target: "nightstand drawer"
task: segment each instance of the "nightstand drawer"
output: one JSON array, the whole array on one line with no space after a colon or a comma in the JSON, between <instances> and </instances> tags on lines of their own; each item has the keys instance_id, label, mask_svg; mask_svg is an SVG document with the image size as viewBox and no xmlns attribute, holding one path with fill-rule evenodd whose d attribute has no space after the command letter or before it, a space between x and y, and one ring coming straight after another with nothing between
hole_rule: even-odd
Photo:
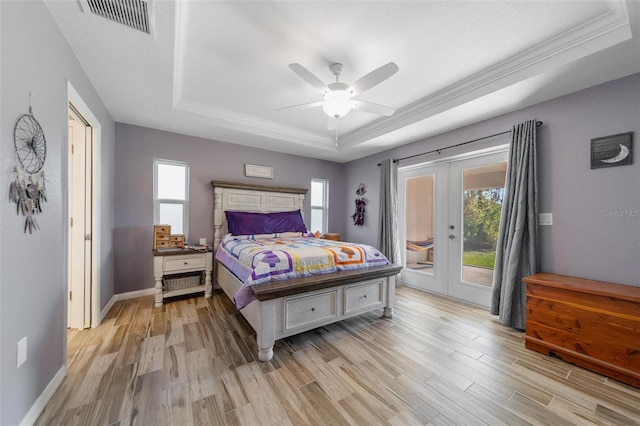
<instances>
[{"instance_id":1,"label":"nightstand drawer","mask_svg":"<svg viewBox=\"0 0 640 426\"><path fill-rule=\"evenodd\" d=\"M175 272L184 271L195 269L204 269L206 262L204 255L196 255L194 256L184 256L166 257L164 260L164 267L163 269L165 273L171 272Z\"/></svg>"}]
</instances>

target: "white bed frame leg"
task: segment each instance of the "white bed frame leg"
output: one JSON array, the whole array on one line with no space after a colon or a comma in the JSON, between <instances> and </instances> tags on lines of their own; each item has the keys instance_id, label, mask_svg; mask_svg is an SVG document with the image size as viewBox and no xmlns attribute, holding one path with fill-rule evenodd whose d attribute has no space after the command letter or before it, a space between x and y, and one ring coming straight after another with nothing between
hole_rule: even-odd
<instances>
[{"instance_id":1,"label":"white bed frame leg","mask_svg":"<svg viewBox=\"0 0 640 426\"><path fill-rule=\"evenodd\" d=\"M260 326L256 329L258 352L258 359L265 362L271 360L273 356L273 348L275 341L275 303L272 301L263 301L260 306L261 306L259 315L261 316Z\"/></svg>"},{"instance_id":2,"label":"white bed frame leg","mask_svg":"<svg viewBox=\"0 0 640 426\"><path fill-rule=\"evenodd\" d=\"M393 309L395 305L395 280L396 276L395 275L387 277L387 291L386 304L383 310L383 317L389 319L393 318Z\"/></svg>"},{"instance_id":3,"label":"white bed frame leg","mask_svg":"<svg viewBox=\"0 0 640 426\"><path fill-rule=\"evenodd\" d=\"M213 289L212 283L213 261L213 252L208 252L205 256L206 263L205 266L205 291L204 298L212 298L212 287Z\"/></svg>"},{"instance_id":4,"label":"white bed frame leg","mask_svg":"<svg viewBox=\"0 0 640 426\"><path fill-rule=\"evenodd\" d=\"M162 264L163 258L159 256L154 256L154 274L155 282L154 307L159 308L163 306L162 280L163 276L162 268Z\"/></svg>"}]
</instances>

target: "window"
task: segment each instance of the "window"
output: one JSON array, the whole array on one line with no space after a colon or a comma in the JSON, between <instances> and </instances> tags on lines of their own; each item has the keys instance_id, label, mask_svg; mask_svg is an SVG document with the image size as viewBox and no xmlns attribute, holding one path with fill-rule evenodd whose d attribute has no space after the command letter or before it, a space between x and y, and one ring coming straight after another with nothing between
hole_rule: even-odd
<instances>
[{"instance_id":1,"label":"window","mask_svg":"<svg viewBox=\"0 0 640 426\"><path fill-rule=\"evenodd\" d=\"M188 229L188 201L189 167L187 163L168 160L154 159L154 224L166 224L171 225L171 234L183 234L187 239Z\"/></svg>"},{"instance_id":2,"label":"window","mask_svg":"<svg viewBox=\"0 0 640 426\"><path fill-rule=\"evenodd\" d=\"M310 230L313 232L319 231L322 233L328 232L328 180L322 179L311 179L311 209Z\"/></svg>"}]
</instances>

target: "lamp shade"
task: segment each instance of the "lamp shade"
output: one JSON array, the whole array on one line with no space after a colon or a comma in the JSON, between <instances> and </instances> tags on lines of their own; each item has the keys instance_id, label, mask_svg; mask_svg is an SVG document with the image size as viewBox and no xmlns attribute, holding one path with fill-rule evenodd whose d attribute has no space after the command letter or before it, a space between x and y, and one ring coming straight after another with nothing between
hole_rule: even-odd
<instances>
[{"instance_id":1,"label":"lamp shade","mask_svg":"<svg viewBox=\"0 0 640 426\"><path fill-rule=\"evenodd\" d=\"M332 90L327 92L324 96L324 100L323 109L328 116L337 118L345 116L351 109L350 97L346 90Z\"/></svg>"}]
</instances>

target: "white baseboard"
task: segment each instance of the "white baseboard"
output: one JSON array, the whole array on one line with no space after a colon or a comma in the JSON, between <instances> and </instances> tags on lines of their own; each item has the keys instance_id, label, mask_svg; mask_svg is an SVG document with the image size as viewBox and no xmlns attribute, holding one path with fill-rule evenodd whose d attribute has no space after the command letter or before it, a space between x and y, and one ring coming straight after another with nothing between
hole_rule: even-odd
<instances>
[{"instance_id":1,"label":"white baseboard","mask_svg":"<svg viewBox=\"0 0 640 426\"><path fill-rule=\"evenodd\" d=\"M130 299L143 296L152 295L155 293L155 288L149 288L140 290L123 293L116 294L112 296L112 297L106 305L101 311L100 316L100 322L102 322L109 311L116 301Z\"/></svg>"},{"instance_id":2,"label":"white baseboard","mask_svg":"<svg viewBox=\"0 0 640 426\"><path fill-rule=\"evenodd\" d=\"M38 398L34 403L21 422L19 426L30 426L34 424L51 398L62 382L66 375L66 366L63 365L50 382Z\"/></svg>"}]
</instances>

